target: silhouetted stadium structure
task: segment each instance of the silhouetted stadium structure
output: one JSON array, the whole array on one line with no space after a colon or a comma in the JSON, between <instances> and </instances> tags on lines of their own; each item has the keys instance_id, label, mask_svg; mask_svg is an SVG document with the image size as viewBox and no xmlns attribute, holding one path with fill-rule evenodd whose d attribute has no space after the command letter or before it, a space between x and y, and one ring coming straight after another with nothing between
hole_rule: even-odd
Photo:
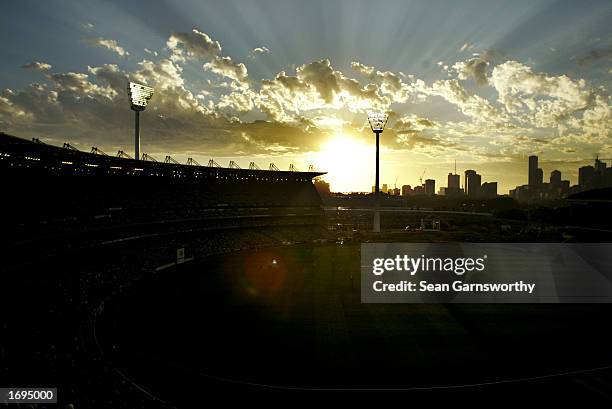
<instances>
[{"instance_id":1,"label":"silhouetted stadium structure","mask_svg":"<svg viewBox=\"0 0 612 409\"><path fill-rule=\"evenodd\" d=\"M612 222L609 217L612 210L612 188L606 188L593 189L582 192L579 192L568 196L567 198L572 210L573 222L580 225L608 229L612 228Z\"/></svg>"},{"instance_id":2,"label":"silhouetted stadium structure","mask_svg":"<svg viewBox=\"0 0 612 409\"><path fill-rule=\"evenodd\" d=\"M0 356L10 356L6 365L14 382L52 383L64 391L62 401L75 403L77 407L153 407L151 400L125 381L101 353L95 333L96 317L103 311L106 300L142 278L183 262L236 251L317 241L326 236L325 219L320 198L311 180L323 172L281 171L271 164L270 170L261 170L253 163L245 170L235 164L223 169L213 160L205 167L190 159L185 166L168 157L162 162L132 159L120 151L116 156L111 156L94 147L91 152L82 152L67 143L62 147L0 133L0 171L3 176L4 203L6 208L1 217L5 236L9 243L2 258L2 288L16 288L2 300L11 306L22 305L8 320L6 327L10 332Z\"/></svg>"},{"instance_id":3,"label":"silhouetted stadium structure","mask_svg":"<svg viewBox=\"0 0 612 409\"><path fill-rule=\"evenodd\" d=\"M312 183L313 178L324 173L311 171L307 172L248 169L218 167L211 159L213 166L181 165L168 156L165 163L124 158L120 150L118 156L108 156L94 146L91 153L82 152L65 143L63 148L48 145L37 140L30 141L0 133L0 168L3 174L5 192L10 192L9 209L7 222L15 239L25 241L47 237L52 234L86 230L90 233L101 233L105 229L129 225L132 231L151 229L152 225L165 230L187 224L192 228L203 223L208 226L224 222L236 225L237 220L249 220L261 225L262 221L282 218L287 223L318 224L323 214L320 199Z\"/></svg>"}]
</instances>

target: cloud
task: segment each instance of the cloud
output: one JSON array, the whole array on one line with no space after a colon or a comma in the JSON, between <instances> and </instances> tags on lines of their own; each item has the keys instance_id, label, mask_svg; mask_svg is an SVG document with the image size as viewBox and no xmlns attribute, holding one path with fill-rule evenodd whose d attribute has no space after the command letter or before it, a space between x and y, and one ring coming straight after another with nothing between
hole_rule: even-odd
<instances>
[{"instance_id":1,"label":"cloud","mask_svg":"<svg viewBox=\"0 0 612 409\"><path fill-rule=\"evenodd\" d=\"M473 53L473 58L463 61L459 61L452 65L452 69L456 72L458 78L461 80L473 79L478 85L486 85L488 82L488 68L494 61L502 57L503 53L494 49L488 49L479 53ZM448 71L448 66L445 65L443 70ZM441 65L444 63L439 63L437 64Z\"/></svg>"},{"instance_id":2,"label":"cloud","mask_svg":"<svg viewBox=\"0 0 612 409\"><path fill-rule=\"evenodd\" d=\"M158 52L153 50L147 49L149 48L144 48L144 51L148 54L150 54L154 56L158 56Z\"/></svg>"},{"instance_id":3,"label":"cloud","mask_svg":"<svg viewBox=\"0 0 612 409\"><path fill-rule=\"evenodd\" d=\"M351 68L361 74L366 76L372 83L368 85L371 88L376 88L378 93L380 94L385 104L389 105L394 102L401 104L410 101L423 101L426 97L428 92L425 83L419 79L415 79L413 75L407 75L402 72L395 73L390 71L379 71L374 68L353 60L351 63ZM412 82L403 81L407 79Z\"/></svg>"},{"instance_id":4,"label":"cloud","mask_svg":"<svg viewBox=\"0 0 612 409\"><path fill-rule=\"evenodd\" d=\"M582 117L570 117L567 121L567 128L563 130L562 134L567 135L577 134L577 140L588 143L604 143L609 142L612 137L612 108L610 104L610 96L596 95L589 108L582 111Z\"/></svg>"},{"instance_id":5,"label":"cloud","mask_svg":"<svg viewBox=\"0 0 612 409\"><path fill-rule=\"evenodd\" d=\"M477 57L478 58L473 58L466 61L462 61L455 63L452 67L457 73L459 79L464 80L471 78L475 80L478 85L484 85L488 83L487 70L489 63L481 58Z\"/></svg>"},{"instance_id":6,"label":"cloud","mask_svg":"<svg viewBox=\"0 0 612 409\"><path fill-rule=\"evenodd\" d=\"M392 114L385 140L387 149L406 150L438 158L463 152L477 159L515 160L538 146L546 145L549 152L583 151L609 142L611 126L610 98L604 88L592 90L584 80L535 72L527 65L516 61L494 62L501 54L489 50L463 61L449 62L442 79L425 81L412 75L382 69L353 61L349 73L334 67L329 59L316 60L295 67L293 72L282 71L266 79L254 82L244 64L221 55L222 46L203 32L195 30L187 33L172 33L167 42L169 56L161 57L152 51L130 71L117 64L89 65L85 71L53 72L50 64L36 60L22 66L37 72L42 79L19 90L4 89L0 94L0 128L24 136L46 136L87 144L106 144L109 151L129 144L133 123L126 96L126 83L130 80L154 86L155 94L143 116L143 134L147 152L152 154L186 152L207 154L279 155L317 150L321 139L330 136L341 124L346 133L364 139L365 112L371 109L384 110ZM185 77L183 72L188 60L198 60L204 69L217 75L205 79ZM453 106L466 117L458 120L445 107L438 109L440 104ZM462 81L473 78L480 86L476 92ZM427 117L412 112L428 112Z\"/></svg>"},{"instance_id":7,"label":"cloud","mask_svg":"<svg viewBox=\"0 0 612 409\"><path fill-rule=\"evenodd\" d=\"M254 153L270 155L270 154L311 151L317 150L321 140L326 134L315 127L311 126L302 126L299 124L281 123L268 121L257 120L249 123L234 123L234 131L239 132L244 136L247 136L246 140L249 146L242 149L248 149L245 153Z\"/></svg>"},{"instance_id":8,"label":"cloud","mask_svg":"<svg viewBox=\"0 0 612 409\"><path fill-rule=\"evenodd\" d=\"M99 37L97 38L88 39L87 42L92 45L107 49L113 52L122 57L129 56L129 52L127 52L124 48L119 45L117 41Z\"/></svg>"},{"instance_id":9,"label":"cloud","mask_svg":"<svg viewBox=\"0 0 612 409\"><path fill-rule=\"evenodd\" d=\"M373 75L375 71L375 68L371 66L366 66L366 65L359 62L353 61L350 65L352 69L361 74L368 76L368 77Z\"/></svg>"},{"instance_id":10,"label":"cloud","mask_svg":"<svg viewBox=\"0 0 612 409\"><path fill-rule=\"evenodd\" d=\"M378 94L379 87L373 84L362 85L355 79L347 77L341 72L334 69L327 58L297 67L295 76L289 76L284 71L277 74L273 80L263 80L261 84L258 106L271 119L282 121L292 121L305 112L323 109L340 109L345 108L352 112L364 112L370 109L385 110L392 101Z\"/></svg>"},{"instance_id":11,"label":"cloud","mask_svg":"<svg viewBox=\"0 0 612 409\"><path fill-rule=\"evenodd\" d=\"M63 123L63 117L58 99L58 93L49 90L47 84L32 83L19 92L15 92L9 89L4 89L0 95L0 122L5 128L10 129L13 124L23 124L28 128L38 123L43 122L50 124L59 124Z\"/></svg>"},{"instance_id":12,"label":"cloud","mask_svg":"<svg viewBox=\"0 0 612 409\"><path fill-rule=\"evenodd\" d=\"M465 43L460 47L459 52L469 51L475 48L475 44Z\"/></svg>"},{"instance_id":13,"label":"cloud","mask_svg":"<svg viewBox=\"0 0 612 409\"><path fill-rule=\"evenodd\" d=\"M257 98L258 98L257 94L251 90L245 89L240 89L229 94L221 95L217 104L216 108L222 112L226 112L232 114L240 114L252 111L255 107Z\"/></svg>"},{"instance_id":14,"label":"cloud","mask_svg":"<svg viewBox=\"0 0 612 409\"><path fill-rule=\"evenodd\" d=\"M114 64L106 64L99 67L92 67L88 66L88 73L108 86L111 90L115 92L115 95L120 95L126 91L126 86L129 80L129 75L120 69L118 65Z\"/></svg>"},{"instance_id":15,"label":"cloud","mask_svg":"<svg viewBox=\"0 0 612 409\"><path fill-rule=\"evenodd\" d=\"M531 68L516 61L509 61L496 66L493 70L490 80L491 85L495 88L499 95L498 100L508 112L517 116L523 111L529 116L525 118L538 127L554 127L562 120L575 113L589 107L593 99L593 94L583 79L573 80L566 75L556 76L550 76L543 73L534 73Z\"/></svg>"},{"instance_id":16,"label":"cloud","mask_svg":"<svg viewBox=\"0 0 612 409\"><path fill-rule=\"evenodd\" d=\"M443 98L447 101L457 106L461 113L469 117L474 121L478 123L487 122L498 124L502 124L508 121L507 116L501 111L495 107L487 100L477 95L467 92L457 80L454 79L450 80L443 80L435 81L429 91L431 95L439 96Z\"/></svg>"},{"instance_id":17,"label":"cloud","mask_svg":"<svg viewBox=\"0 0 612 409\"><path fill-rule=\"evenodd\" d=\"M411 153L416 153L439 159L446 157L456 156L457 152L465 151L468 148L460 143L461 138L446 132L447 123L441 123L428 118L422 117L415 114L409 114L399 118L390 126L384 131L387 135L386 142L387 147L397 150L410 150Z\"/></svg>"},{"instance_id":18,"label":"cloud","mask_svg":"<svg viewBox=\"0 0 612 409\"><path fill-rule=\"evenodd\" d=\"M134 79L143 83L154 86L160 91L164 91L171 88L179 88L184 86L184 80L182 76L182 67L170 59L163 59L156 62L149 60L144 60L139 63L141 69L137 71L133 74Z\"/></svg>"},{"instance_id":19,"label":"cloud","mask_svg":"<svg viewBox=\"0 0 612 409\"><path fill-rule=\"evenodd\" d=\"M182 60L186 58L193 58L208 61L221 52L222 48L220 43L211 39L209 35L194 28L191 32L173 32L167 41L166 45L173 55L174 59Z\"/></svg>"},{"instance_id":20,"label":"cloud","mask_svg":"<svg viewBox=\"0 0 612 409\"><path fill-rule=\"evenodd\" d=\"M155 88L155 93L147 109L143 114L143 149L150 154L190 152L208 155L233 153L274 155L282 153L316 149L318 129L311 124L304 126L304 122L284 123L256 120L249 123L220 113L231 110L243 112L254 109L253 102L257 96L252 90L241 90L221 97L216 104L203 95L196 97L186 87L181 66L169 58L157 61L144 60L139 63L138 69L132 72L123 71L116 63L87 68L87 72L50 73L46 70L41 71L46 84L32 84L17 92L7 89L0 92L0 129L22 136L49 137L87 146L96 145L109 152L129 144L133 124L125 89L128 79L148 84Z\"/></svg>"},{"instance_id":21,"label":"cloud","mask_svg":"<svg viewBox=\"0 0 612 409\"><path fill-rule=\"evenodd\" d=\"M402 73L394 73L390 71L381 71L377 70L373 67L365 65L359 62L353 61L350 67L357 72L367 77L379 90L380 94L389 98L388 103L392 102L399 103L404 103L412 97L424 96L424 83L420 80L409 83L404 82L403 78L415 79L411 76L407 76Z\"/></svg>"},{"instance_id":22,"label":"cloud","mask_svg":"<svg viewBox=\"0 0 612 409\"><path fill-rule=\"evenodd\" d=\"M123 145L132 125L125 93L125 85L129 79L155 87L155 93L143 117L149 146L159 149L196 150L261 153L297 152L307 149L315 149L318 145L317 135L325 135L328 131L320 129L316 123L304 116L312 113L321 116L320 109L346 109L362 112L373 106L387 106L388 102L378 94L378 87L369 84L363 85L333 68L329 60L316 61L298 67L294 76L281 72L272 79L262 81L258 90L242 87L229 86L231 93L218 95L222 83L210 83L214 95L204 89L196 95L187 88L181 63L171 56L155 61L146 59L139 62L136 71L125 71L115 64L88 67L86 72L51 73L46 70L41 71L48 84L36 84L17 92L5 90L0 101L0 121L2 128L26 136L33 133L76 141L90 140L92 145L96 139L115 146ZM246 67L226 57L213 56L207 68L235 82L248 80ZM241 114L260 111L270 120L245 122L239 118Z\"/></svg>"},{"instance_id":23,"label":"cloud","mask_svg":"<svg viewBox=\"0 0 612 409\"><path fill-rule=\"evenodd\" d=\"M44 62L34 61L29 63L22 65L22 68L29 69L37 70L43 72L49 71L52 67L53 66L49 64Z\"/></svg>"},{"instance_id":24,"label":"cloud","mask_svg":"<svg viewBox=\"0 0 612 409\"><path fill-rule=\"evenodd\" d=\"M266 55L270 54L270 50L266 47L264 46L260 46L262 47L257 47L250 51L249 54L249 58L255 58L259 56Z\"/></svg>"},{"instance_id":25,"label":"cloud","mask_svg":"<svg viewBox=\"0 0 612 409\"><path fill-rule=\"evenodd\" d=\"M409 133L421 132L427 129L436 128L440 126L433 120L426 118L420 117L414 114L409 114L398 119L395 123L392 128L396 134Z\"/></svg>"},{"instance_id":26,"label":"cloud","mask_svg":"<svg viewBox=\"0 0 612 409\"><path fill-rule=\"evenodd\" d=\"M612 46L611 48L596 50L592 50L586 55L581 57L576 60L579 65L584 66L590 65L590 64L603 59L612 60Z\"/></svg>"},{"instance_id":27,"label":"cloud","mask_svg":"<svg viewBox=\"0 0 612 409\"><path fill-rule=\"evenodd\" d=\"M332 103L336 96L343 90L349 89L351 93L355 92L359 92L358 88L359 86L357 82L347 78L340 72L333 69L329 60L325 59L319 61L315 61L309 64L304 65L296 69L298 78L310 86L314 87L322 100L327 103Z\"/></svg>"},{"instance_id":28,"label":"cloud","mask_svg":"<svg viewBox=\"0 0 612 409\"><path fill-rule=\"evenodd\" d=\"M203 65L204 70L209 70L217 74L231 79L244 86L248 86L247 82L248 74L246 66L242 63L234 63L230 57L223 57L215 56L211 61Z\"/></svg>"}]
</instances>

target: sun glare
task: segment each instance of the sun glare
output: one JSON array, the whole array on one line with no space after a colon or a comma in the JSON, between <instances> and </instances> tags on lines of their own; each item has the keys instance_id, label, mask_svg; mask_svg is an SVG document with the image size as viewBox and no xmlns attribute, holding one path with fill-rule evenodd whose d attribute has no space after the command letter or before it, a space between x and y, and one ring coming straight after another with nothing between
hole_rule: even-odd
<instances>
[{"instance_id":1,"label":"sun glare","mask_svg":"<svg viewBox=\"0 0 612 409\"><path fill-rule=\"evenodd\" d=\"M320 151L313 153L312 161L317 169L328 172L324 177L330 184L333 191L343 192L360 191L368 191L371 168L374 162L374 151L373 147L367 145L349 136L343 135L337 135L322 145Z\"/></svg>"}]
</instances>

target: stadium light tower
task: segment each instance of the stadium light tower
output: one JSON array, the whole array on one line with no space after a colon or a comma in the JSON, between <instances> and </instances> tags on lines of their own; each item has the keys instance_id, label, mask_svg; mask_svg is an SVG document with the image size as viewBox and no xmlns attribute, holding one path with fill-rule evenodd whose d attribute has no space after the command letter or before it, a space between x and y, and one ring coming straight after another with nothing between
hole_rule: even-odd
<instances>
[{"instance_id":1,"label":"stadium light tower","mask_svg":"<svg viewBox=\"0 0 612 409\"><path fill-rule=\"evenodd\" d=\"M388 117L387 114L378 112L368 112L368 119L370 126L376 137L376 160L375 193L375 202L374 221L373 232L380 232L380 203L379 180L379 143L380 133L382 133L387 122Z\"/></svg>"},{"instance_id":2,"label":"stadium light tower","mask_svg":"<svg viewBox=\"0 0 612 409\"><path fill-rule=\"evenodd\" d=\"M130 101L130 106L133 111L135 111L135 154L134 159L139 160L140 158L140 140L139 117L140 111L144 111L149 101L153 95L154 89L151 87L132 82L128 82L127 90Z\"/></svg>"}]
</instances>

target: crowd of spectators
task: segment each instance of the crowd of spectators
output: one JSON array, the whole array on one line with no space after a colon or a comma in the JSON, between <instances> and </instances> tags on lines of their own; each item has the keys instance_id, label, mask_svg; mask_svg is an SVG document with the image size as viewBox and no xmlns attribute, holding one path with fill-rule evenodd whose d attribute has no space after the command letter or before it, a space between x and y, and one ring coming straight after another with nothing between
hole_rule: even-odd
<instances>
[{"instance_id":1,"label":"crowd of spectators","mask_svg":"<svg viewBox=\"0 0 612 409\"><path fill-rule=\"evenodd\" d=\"M3 344L4 353L8 359L6 371L15 379L23 379L25 383L53 383L59 387L63 408L105 407L122 408L155 407L159 402L141 391L121 374L101 351L96 332L96 320L108 304L109 299L118 295L128 287L153 274L171 274L173 269L166 269L178 264L177 251L184 248L184 262L204 262L210 256L250 249L314 242L327 239L326 230L319 224L266 225L262 222L259 226L232 226L204 231L183 232L96 244L42 259L24 261L21 266L14 266L11 272L11 287L18 289L11 296L11 301L21 306L18 313L6 325L7 340Z\"/></svg>"}]
</instances>

